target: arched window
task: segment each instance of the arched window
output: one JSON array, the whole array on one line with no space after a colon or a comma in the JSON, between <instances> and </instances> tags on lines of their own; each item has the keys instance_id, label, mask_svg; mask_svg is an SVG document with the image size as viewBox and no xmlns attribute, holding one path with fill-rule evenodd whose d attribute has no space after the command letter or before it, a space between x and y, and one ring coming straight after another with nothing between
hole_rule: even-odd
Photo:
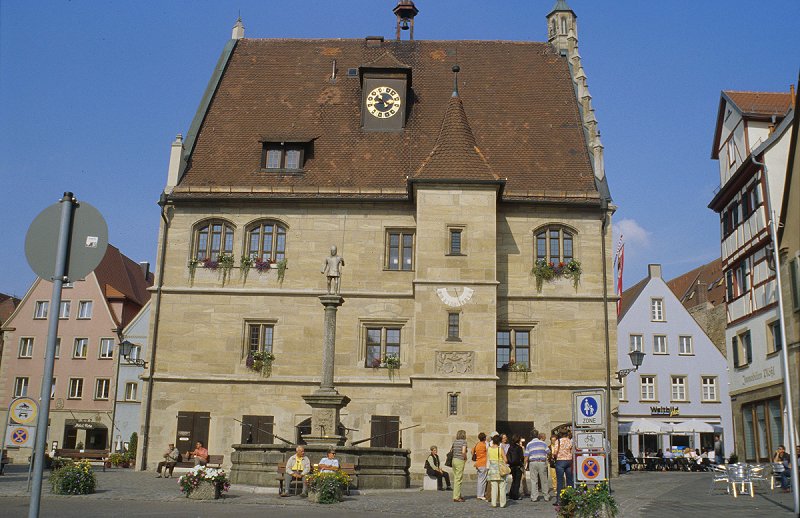
<instances>
[{"instance_id":1,"label":"arched window","mask_svg":"<svg viewBox=\"0 0 800 518\"><path fill-rule=\"evenodd\" d=\"M574 244L574 232L559 226L551 226L538 229L535 234L534 239L534 243L535 261L543 260L557 264L561 262L567 263L574 258L573 246Z\"/></svg>"},{"instance_id":2,"label":"arched window","mask_svg":"<svg viewBox=\"0 0 800 518\"><path fill-rule=\"evenodd\" d=\"M561 22L561 34L567 34L567 21L565 17L562 17L560 18Z\"/></svg>"},{"instance_id":3,"label":"arched window","mask_svg":"<svg viewBox=\"0 0 800 518\"><path fill-rule=\"evenodd\" d=\"M199 224L195 231L194 238L193 256L197 261L202 261L208 258L214 261L218 260L220 253L232 254L233 249L234 227L228 222L221 220L209 220Z\"/></svg>"},{"instance_id":4,"label":"arched window","mask_svg":"<svg viewBox=\"0 0 800 518\"><path fill-rule=\"evenodd\" d=\"M267 221L259 222L250 227L247 233L247 243L246 248L248 257L257 260L266 261L268 260L276 262L285 259L286 235L286 227L275 221Z\"/></svg>"}]
</instances>

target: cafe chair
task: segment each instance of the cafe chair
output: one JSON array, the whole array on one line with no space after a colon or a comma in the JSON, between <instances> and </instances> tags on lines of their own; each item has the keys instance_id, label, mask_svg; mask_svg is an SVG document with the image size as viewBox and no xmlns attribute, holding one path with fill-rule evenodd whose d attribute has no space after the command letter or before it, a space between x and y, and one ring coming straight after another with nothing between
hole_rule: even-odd
<instances>
[{"instance_id":1,"label":"cafe chair","mask_svg":"<svg viewBox=\"0 0 800 518\"><path fill-rule=\"evenodd\" d=\"M781 482L781 476L786 467L781 463L770 463L770 473L769 475L770 489L773 493L776 486L780 486Z\"/></svg>"},{"instance_id":2,"label":"cafe chair","mask_svg":"<svg viewBox=\"0 0 800 518\"><path fill-rule=\"evenodd\" d=\"M739 494L746 494L748 489L751 497L754 497L753 483L750 477L750 467L744 464L728 465L728 475L731 486L732 486L734 498L737 498Z\"/></svg>"},{"instance_id":3,"label":"cafe chair","mask_svg":"<svg viewBox=\"0 0 800 518\"><path fill-rule=\"evenodd\" d=\"M712 494L716 485L721 483L724 484L727 493L730 493L730 480L729 476L728 471L725 467L719 466L714 466L711 470L713 475L710 489L708 494Z\"/></svg>"}]
</instances>

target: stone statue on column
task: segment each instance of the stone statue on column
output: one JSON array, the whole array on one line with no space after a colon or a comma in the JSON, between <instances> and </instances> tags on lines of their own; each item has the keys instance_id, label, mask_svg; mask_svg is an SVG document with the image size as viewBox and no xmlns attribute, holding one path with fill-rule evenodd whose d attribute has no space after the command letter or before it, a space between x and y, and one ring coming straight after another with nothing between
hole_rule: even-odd
<instances>
[{"instance_id":1,"label":"stone statue on column","mask_svg":"<svg viewBox=\"0 0 800 518\"><path fill-rule=\"evenodd\" d=\"M337 255L337 248L334 244L330 250L330 255L325 258L321 273L326 274L327 278L327 294L340 294L340 278L341 270L345 265L343 257Z\"/></svg>"}]
</instances>

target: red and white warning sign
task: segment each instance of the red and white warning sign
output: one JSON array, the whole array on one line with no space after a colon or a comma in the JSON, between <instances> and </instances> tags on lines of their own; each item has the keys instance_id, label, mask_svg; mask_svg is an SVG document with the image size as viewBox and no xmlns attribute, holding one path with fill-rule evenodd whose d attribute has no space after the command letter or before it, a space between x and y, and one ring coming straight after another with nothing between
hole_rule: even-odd
<instances>
[{"instance_id":1,"label":"red and white warning sign","mask_svg":"<svg viewBox=\"0 0 800 518\"><path fill-rule=\"evenodd\" d=\"M577 480L585 482L598 482L606 480L605 459L603 456L597 455L578 455L576 464L577 466Z\"/></svg>"}]
</instances>

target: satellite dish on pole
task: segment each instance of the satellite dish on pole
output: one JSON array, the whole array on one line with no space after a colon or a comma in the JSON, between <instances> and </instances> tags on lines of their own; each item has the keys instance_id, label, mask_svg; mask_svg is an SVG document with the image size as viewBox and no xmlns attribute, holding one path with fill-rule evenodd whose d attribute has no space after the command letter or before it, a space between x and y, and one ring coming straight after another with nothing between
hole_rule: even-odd
<instances>
[{"instance_id":1,"label":"satellite dish on pole","mask_svg":"<svg viewBox=\"0 0 800 518\"><path fill-rule=\"evenodd\" d=\"M108 243L108 229L104 218L96 208L85 202L75 202L72 214L72 222L68 248L67 262L64 276L71 281L84 278L95 269L105 255ZM33 271L43 280L53 280L58 254L58 242L63 201L48 207L37 216L30 226L26 235L25 250L27 260Z\"/></svg>"}]
</instances>

